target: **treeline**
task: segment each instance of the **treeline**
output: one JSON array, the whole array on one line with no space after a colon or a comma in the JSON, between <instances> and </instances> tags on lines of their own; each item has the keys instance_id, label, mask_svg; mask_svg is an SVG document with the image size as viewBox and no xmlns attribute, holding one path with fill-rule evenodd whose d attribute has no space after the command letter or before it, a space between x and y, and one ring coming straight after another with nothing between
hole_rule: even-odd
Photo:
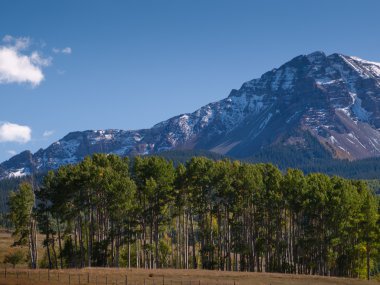
<instances>
[{"instance_id":1,"label":"treeline","mask_svg":"<svg viewBox=\"0 0 380 285\"><path fill-rule=\"evenodd\" d=\"M242 271L273 272L358 277L364 277L378 266L379 256L379 200L368 188L366 183L316 173L305 175L300 170L290 169L284 174L272 164L250 164L227 160L215 161L202 157L194 157L185 164L174 167L172 163L161 157L136 157L132 161L112 155L97 154L76 165L68 165L46 175L41 186L34 191L36 195L36 207L32 210L22 209L21 196L25 196L30 207L32 187L22 184L21 191L12 193L10 199L11 218L16 227L16 235L25 243L29 243L31 259L35 262L37 255L32 247L35 240L34 224L38 224L38 231L45 235L44 245L47 250L42 263L51 268L103 266L117 267L121 266L145 268L197 268Z\"/></svg>"},{"instance_id":2,"label":"treeline","mask_svg":"<svg viewBox=\"0 0 380 285\"><path fill-rule=\"evenodd\" d=\"M365 179L369 180L378 179L380 176L380 158L376 157L350 161L351 160L334 158L321 146L314 145L313 147L306 149L295 146L274 146L264 150L251 157L243 160L252 163L263 163L270 162L276 165L281 169L294 168L301 169L306 173L313 173L318 172L325 173L329 175L336 175L353 179Z\"/></svg>"}]
</instances>

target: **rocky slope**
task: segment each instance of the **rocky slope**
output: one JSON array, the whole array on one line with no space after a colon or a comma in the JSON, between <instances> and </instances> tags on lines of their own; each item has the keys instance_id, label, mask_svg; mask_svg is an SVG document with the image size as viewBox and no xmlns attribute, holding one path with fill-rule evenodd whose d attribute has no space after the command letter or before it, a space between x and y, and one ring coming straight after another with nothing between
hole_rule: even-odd
<instances>
[{"instance_id":1,"label":"rocky slope","mask_svg":"<svg viewBox=\"0 0 380 285\"><path fill-rule=\"evenodd\" d=\"M96 152L112 153L120 155L151 154L169 150L202 149L239 158L248 157L277 146L285 147L289 146L298 147L300 151L312 147L304 136L310 135L323 146L332 158L353 160L380 156L380 63L370 62L356 57L334 54L327 56L322 52L316 52L311 54L298 56L278 68L265 73L260 78L245 82L239 90L232 90L228 97L220 101L209 104L192 113L179 115L156 125L149 129L132 131L116 130L106 130L73 132L48 147L35 153L23 152L0 165L0 178L20 176L33 172L54 169L64 164L78 162L86 156Z\"/></svg>"}]
</instances>

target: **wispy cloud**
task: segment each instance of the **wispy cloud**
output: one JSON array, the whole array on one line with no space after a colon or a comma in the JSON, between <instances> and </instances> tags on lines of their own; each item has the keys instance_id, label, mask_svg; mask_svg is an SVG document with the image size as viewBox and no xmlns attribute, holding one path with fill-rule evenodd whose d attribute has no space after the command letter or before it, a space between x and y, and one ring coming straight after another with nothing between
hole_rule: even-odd
<instances>
[{"instance_id":1,"label":"wispy cloud","mask_svg":"<svg viewBox=\"0 0 380 285\"><path fill-rule=\"evenodd\" d=\"M3 122L5 123L0 123L0 142L11 142L26 143L30 141L31 139L31 135L32 131L30 127L16 124L8 122Z\"/></svg>"},{"instance_id":2,"label":"wispy cloud","mask_svg":"<svg viewBox=\"0 0 380 285\"><path fill-rule=\"evenodd\" d=\"M61 49L59 48L54 48L52 49L53 53L60 54L58 53L67 54L71 54L72 52L72 48L70 47L66 47Z\"/></svg>"},{"instance_id":3,"label":"wispy cloud","mask_svg":"<svg viewBox=\"0 0 380 285\"><path fill-rule=\"evenodd\" d=\"M34 86L39 85L44 78L44 76L42 68L50 65L52 60L50 57L43 57L38 51L34 51L28 54L26 51L30 46L31 40L27 37L16 38L8 35L3 38L3 43L0 47L0 84L11 83L28 83Z\"/></svg>"},{"instance_id":4,"label":"wispy cloud","mask_svg":"<svg viewBox=\"0 0 380 285\"><path fill-rule=\"evenodd\" d=\"M56 132L53 130L47 130L43 132L43 137L46 138L51 136Z\"/></svg>"},{"instance_id":5,"label":"wispy cloud","mask_svg":"<svg viewBox=\"0 0 380 285\"><path fill-rule=\"evenodd\" d=\"M6 35L5 37L4 35L3 41L4 43L13 47L14 49L19 50L24 50L28 48L30 46L31 40L29 37L19 37L17 38L10 35Z\"/></svg>"},{"instance_id":6,"label":"wispy cloud","mask_svg":"<svg viewBox=\"0 0 380 285\"><path fill-rule=\"evenodd\" d=\"M71 54L72 52L72 51L71 47L67 47L61 50L61 52L65 54Z\"/></svg>"},{"instance_id":7,"label":"wispy cloud","mask_svg":"<svg viewBox=\"0 0 380 285\"><path fill-rule=\"evenodd\" d=\"M16 155L17 153L17 151L13 150L8 150L7 153L12 156Z\"/></svg>"},{"instance_id":8,"label":"wispy cloud","mask_svg":"<svg viewBox=\"0 0 380 285\"><path fill-rule=\"evenodd\" d=\"M46 57L48 58L42 57L38 52L34 52L30 55L30 59L33 64L43 67L47 67L47 66L51 65L52 59L51 57Z\"/></svg>"}]
</instances>

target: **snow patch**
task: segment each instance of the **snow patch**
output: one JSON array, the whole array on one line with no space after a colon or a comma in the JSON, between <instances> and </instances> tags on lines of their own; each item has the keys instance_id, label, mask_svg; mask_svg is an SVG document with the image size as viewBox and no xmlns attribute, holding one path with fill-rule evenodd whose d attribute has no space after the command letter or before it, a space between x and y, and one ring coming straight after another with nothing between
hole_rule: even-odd
<instances>
[{"instance_id":1,"label":"snow patch","mask_svg":"<svg viewBox=\"0 0 380 285\"><path fill-rule=\"evenodd\" d=\"M338 143L338 142L334 136L331 136L330 135L329 140L332 144L334 144Z\"/></svg>"},{"instance_id":2,"label":"snow patch","mask_svg":"<svg viewBox=\"0 0 380 285\"><path fill-rule=\"evenodd\" d=\"M371 113L365 110L361 105L361 99L354 93L350 93L350 95L353 101L351 108L353 112L360 121L362 121L367 122L369 119L371 115Z\"/></svg>"},{"instance_id":3,"label":"snow patch","mask_svg":"<svg viewBox=\"0 0 380 285\"><path fill-rule=\"evenodd\" d=\"M272 117L272 115L274 114L270 113L268 115L262 123L260 124L259 129L260 130L262 130L268 123Z\"/></svg>"},{"instance_id":4,"label":"snow patch","mask_svg":"<svg viewBox=\"0 0 380 285\"><path fill-rule=\"evenodd\" d=\"M379 148L375 145L371 139L372 138L369 138L369 142L376 151L379 152Z\"/></svg>"},{"instance_id":5,"label":"snow patch","mask_svg":"<svg viewBox=\"0 0 380 285\"><path fill-rule=\"evenodd\" d=\"M346 116L350 117L351 115L351 113L349 107L345 107L343 108L335 108L338 110L343 112Z\"/></svg>"},{"instance_id":6,"label":"snow patch","mask_svg":"<svg viewBox=\"0 0 380 285\"><path fill-rule=\"evenodd\" d=\"M356 134L350 133L348 133L348 136L356 141L365 149L366 149L366 148L355 135Z\"/></svg>"},{"instance_id":7,"label":"snow patch","mask_svg":"<svg viewBox=\"0 0 380 285\"><path fill-rule=\"evenodd\" d=\"M375 77L380 77L380 64L379 62L375 62L364 60L360 58L353 56L352 56L348 58L352 59L352 60L360 63L362 68L368 73Z\"/></svg>"},{"instance_id":8,"label":"snow patch","mask_svg":"<svg viewBox=\"0 0 380 285\"><path fill-rule=\"evenodd\" d=\"M7 178L18 178L23 177L29 174L29 172L24 169L26 168L19 168L21 169L17 169L8 173Z\"/></svg>"},{"instance_id":9,"label":"snow patch","mask_svg":"<svg viewBox=\"0 0 380 285\"><path fill-rule=\"evenodd\" d=\"M341 79L337 79L333 80L330 78L326 78L326 77L324 78L318 78L316 81L317 84L320 85L329 85L334 84L338 82L339 82L343 81Z\"/></svg>"}]
</instances>

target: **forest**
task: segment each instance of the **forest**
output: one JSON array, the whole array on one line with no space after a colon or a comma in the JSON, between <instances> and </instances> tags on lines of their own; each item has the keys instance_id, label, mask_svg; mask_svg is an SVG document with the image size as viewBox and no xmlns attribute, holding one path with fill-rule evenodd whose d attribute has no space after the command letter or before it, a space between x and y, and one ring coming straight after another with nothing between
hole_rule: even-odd
<instances>
[{"instance_id":1,"label":"forest","mask_svg":"<svg viewBox=\"0 0 380 285\"><path fill-rule=\"evenodd\" d=\"M114 267L203 269L233 271L273 272L368 278L370 274L376 274L380 263L380 238L379 200L364 181L347 179L318 173L304 174L301 170L289 169L283 172L271 164L254 164L224 159L216 161L203 157L194 157L185 163L176 165L162 157L154 156L123 158L114 155L96 154L75 165L68 165L47 173L39 187L32 183L22 183L17 190L11 192L8 200L9 216L14 228L15 244L29 246L29 264L33 269L40 266L51 268ZM36 248L37 231L44 235L45 255L38 256Z\"/></svg>"}]
</instances>

